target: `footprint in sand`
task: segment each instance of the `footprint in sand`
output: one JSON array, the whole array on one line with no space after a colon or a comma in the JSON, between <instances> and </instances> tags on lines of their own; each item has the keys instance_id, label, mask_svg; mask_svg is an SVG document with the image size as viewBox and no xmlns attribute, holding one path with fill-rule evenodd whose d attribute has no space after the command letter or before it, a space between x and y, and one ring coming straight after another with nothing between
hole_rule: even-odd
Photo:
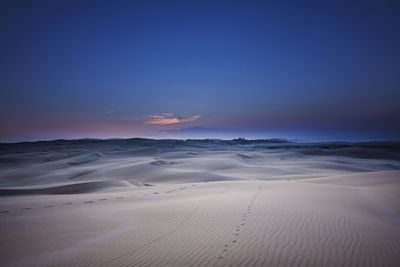
<instances>
[{"instance_id":1,"label":"footprint in sand","mask_svg":"<svg viewBox=\"0 0 400 267\"><path fill-rule=\"evenodd\" d=\"M52 205L46 205L48 206L44 206L44 208L51 208L55 206Z\"/></svg>"},{"instance_id":2,"label":"footprint in sand","mask_svg":"<svg viewBox=\"0 0 400 267\"><path fill-rule=\"evenodd\" d=\"M71 205L73 203L69 202L67 203L63 203L63 205Z\"/></svg>"},{"instance_id":3,"label":"footprint in sand","mask_svg":"<svg viewBox=\"0 0 400 267\"><path fill-rule=\"evenodd\" d=\"M0 213L8 213L8 211L6 210L4 211L0 211Z\"/></svg>"},{"instance_id":4,"label":"footprint in sand","mask_svg":"<svg viewBox=\"0 0 400 267\"><path fill-rule=\"evenodd\" d=\"M242 217L241 219L242 223L241 224L236 226L236 230L233 234L234 236L239 237L240 235L241 227L245 226L246 224L243 222L247 220L248 216L250 216L253 204L255 201L256 200L254 196L253 198L248 205L246 210L242 213ZM237 243L237 241L236 239L231 242L233 243ZM224 246L227 247L227 245Z\"/></svg>"},{"instance_id":5,"label":"footprint in sand","mask_svg":"<svg viewBox=\"0 0 400 267\"><path fill-rule=\"evenodd\" d=\"M104 199L99 199L99 201L106 201L108 199L102 198Z\"/></svg>"},{"instance_id":6,"label":"footprint in sand","mask_svg":"<svg viewBox=\"0 0 400 267\"><path fill-rule=\"evenodd\" d=\"M86 204L93 203L95 202L93 201L85 201Z\"/></svg>"}]
</instances>

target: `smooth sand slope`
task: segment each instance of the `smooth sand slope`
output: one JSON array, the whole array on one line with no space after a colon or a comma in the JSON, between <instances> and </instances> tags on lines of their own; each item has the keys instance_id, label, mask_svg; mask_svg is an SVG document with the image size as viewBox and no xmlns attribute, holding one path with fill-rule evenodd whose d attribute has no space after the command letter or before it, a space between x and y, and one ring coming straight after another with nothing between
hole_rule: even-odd
<instances>
[{"instance_id":1,"label":"smooth sand slope","mask_svg":"<svg viewBox=\"0 0 400 267\"><path fill-rule=\"evenodd\" d=\"M398 149L385 147L279 147L274 148L251 144L231 145L199 142L187 144L144 140L133 144L127 144L122 141L62 143L22 144L18 147L3 147L0 157L0 246L0 266L400 266L400 170Z\"/></svg>"}]
</instances>

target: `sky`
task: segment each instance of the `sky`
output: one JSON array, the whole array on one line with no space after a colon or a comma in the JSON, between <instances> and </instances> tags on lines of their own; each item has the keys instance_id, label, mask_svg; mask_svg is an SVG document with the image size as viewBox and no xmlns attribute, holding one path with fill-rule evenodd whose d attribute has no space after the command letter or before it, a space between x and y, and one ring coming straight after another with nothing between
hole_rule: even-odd
<instances>
[{"instance_id":1,"label":"sky","mask_svg":"<svg viewBox=\"0 0 400 267\"><path fill-rule=\"evenodd\" d=\"M313 141L330 140L364 141L369 140L400 140L400 2L387 0L365 1L87 1L42 1L2 0L0 4L0 142L87 138L125 138L136 137L159 138L271 138L275 137Z\"/></svg>"}]
</instances>

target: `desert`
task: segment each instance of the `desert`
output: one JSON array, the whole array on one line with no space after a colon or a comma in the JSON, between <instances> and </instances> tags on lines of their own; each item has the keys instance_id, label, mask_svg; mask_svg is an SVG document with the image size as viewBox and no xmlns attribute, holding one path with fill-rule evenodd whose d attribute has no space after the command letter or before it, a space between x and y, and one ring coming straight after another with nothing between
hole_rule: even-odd
<instances>
[{"instance_id":1,"label":"desert","mask_svg":"<svg viewBox=\"0 0 400 267\"><path fill-rule=\"evenodd\" d=\"M119 140L64 140L0 145L0 246L0 266L398 266L400 245L400 152L398 143L299 143L282 140L174 140L123 139Z\"/></svg>"}]
</instances>

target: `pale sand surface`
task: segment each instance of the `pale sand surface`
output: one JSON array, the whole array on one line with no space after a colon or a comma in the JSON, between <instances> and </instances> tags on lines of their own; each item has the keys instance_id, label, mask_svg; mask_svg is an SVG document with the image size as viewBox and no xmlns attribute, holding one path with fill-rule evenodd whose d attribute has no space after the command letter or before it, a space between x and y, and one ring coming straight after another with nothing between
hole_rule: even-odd
<instances>
[{"instance_id":1,"label":"pale sand surface","mask_svg":"<svg viewBox=\"0 0 400 267\"><path fill-rule=\"evenodd\" d=\"M400 163L396 149L346 147L325 149L318 147L269 148L254 146L234 146L198 143L187 145L173 143L127 144L117 142L81 143L25 145L18 147L3 147L0 154L0 226L0 266L400 266L400 170Z\"/></svg>"}]
</instances>

